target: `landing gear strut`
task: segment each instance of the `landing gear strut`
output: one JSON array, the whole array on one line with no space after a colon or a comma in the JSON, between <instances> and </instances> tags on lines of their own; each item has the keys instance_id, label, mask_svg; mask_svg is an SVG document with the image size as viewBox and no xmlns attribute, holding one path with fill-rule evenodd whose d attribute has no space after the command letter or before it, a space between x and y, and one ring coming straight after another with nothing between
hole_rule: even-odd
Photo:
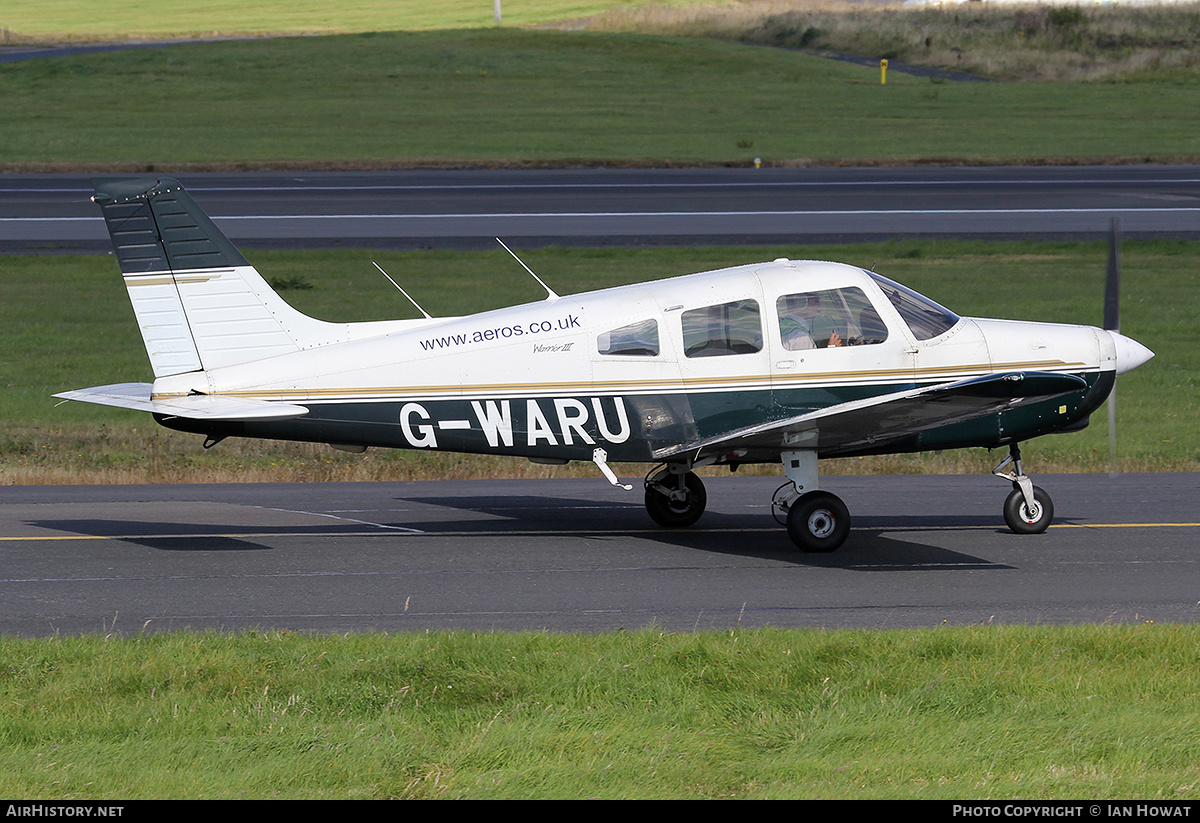
<instances>
[{"instance_id":1,"label":"landing gear strut","mask_svg":"<svg viewBox=\"0 0 1200 823\"><path fill-rule=\"evenodd\" d=\"M1013 442L1010 446L1010 454L993 470L993 474L1012 483L1014 489L1008 496L1004 504L1003 511L1005 522L1015 534L1038 534L1047 530L1053 518L1054 510L1051 498L1042 488L1033 485L1029 477L1024 474L1022 466L1019 445Z\"/></svg>"},{"instance_id":2,"label":"landing gear strut","mask_svg":"<svg viewBox=\"0 0 1200 823\"><path fill-rule=\"evenodd\" d=\"M784 451L781 457L784 471L789 480L775 492L772 505L777 519L784 515L789 537L796 546L805 552L824 553L835 551L845 542L850 530L850 517L848 509L842 500L835 495L818 489L817 454L812 450Z\"/></svg>"}]
</instances>

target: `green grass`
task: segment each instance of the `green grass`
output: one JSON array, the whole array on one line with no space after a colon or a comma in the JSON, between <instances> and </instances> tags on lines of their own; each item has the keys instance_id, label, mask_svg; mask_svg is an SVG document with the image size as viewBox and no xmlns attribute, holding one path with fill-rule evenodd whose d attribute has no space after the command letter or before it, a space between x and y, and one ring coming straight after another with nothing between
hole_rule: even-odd
<instances>
[{"instance_id":1,"label":"green grass","mask_svg":"<svg viewBox=\"0 0 1200 823\"><path fill-rule=\"evenodd\" d=\"M1061 83L1057 84L943 83L897 75L882 87L876 70L781 50L713 41L615 34L482 29L201 44L0 65L5 114L0 126L0 159L9 170L373 166L466 163L750 164L759 156L769 165L931 161L996 162L1103 161L1115 158L1162 161L1200 158L1200 107L1193 105L1199 80L1142 84Z\"/></svg>"},{"instance_id":2,"label":"green grass","mask_svg":"<svg viewBox=\"0 0 1200 823\"><path fill-rule=\"evenodd\" d=\"M494 5L486 0L363 0L334 6L325 0L261 0L252 4L231 0L173 0L155 5L151 14L142 0L109 0L101 4L87 0L7 0L0 12L0 25L9 31L9 37L59 41L208 37L216 35L309 34L495 26ZM503 25L526 25L591 15L607 9L636 4L639 0L503 0Z\"/></svg>"},{"instance_id":3,"label":"green grass","mask_svg":"<svg viewBox=\"0 0 1200 823\"><path fill-rule=\"evenodd\" d=\"M380 450L353 457L327 448L231 440L210 451L201 450L198 437L163 430L139 413L75 403L55 407L54 392L106 383L148 380L151 373L113 257L55 255L7 257L0 272L5 298L0 309L0 478L9 483L213 481L217 480L368 480L394 478L542 476L557 470L516 460ZM1106 253L1104 243L908 241L854 246L795 248L539 249L521 255L556 291L565 294L782 256L834 259L874 268L929 294L964 315L1099 324ZM1200 465L1200 337L1193 310L1200 292L1200 244L1175 241L1125 242L1122 330L1157 351L1157 358L1119 381L1119 464L1126 471L1194 471ZM354 250L292 252L247 250L247 255L265 276L311 286L281 292L300 309L323 319L345 321L415 316L415 311L370 264L375 259L434 315L463 314L540 299L541 291L504 252L401 252ZM1038 439L1024 448L1027 469L1036 472L1109 470L1106 412L1102 409L1086 432ZM981 449L946 454L825 462L824 472L977 472L989 470L998 458Z\"/></svg>"},{"instance_id":4,"label":"green grass","mask_svg":"<svg viewBox=\"0 0 1200 823\"><path fill-rule=\"evenodd\" d=\"M284 633L108 635L0 642L0 796L48 800L175 798L679 798L1084 799L1195 800L1200 794L1200 628L1143 624L1120 627L975 627L889 632L782 630L675 635L643 630L595 636L442 632L428 634L317 636Z\"/></svg>"}]
</instances>

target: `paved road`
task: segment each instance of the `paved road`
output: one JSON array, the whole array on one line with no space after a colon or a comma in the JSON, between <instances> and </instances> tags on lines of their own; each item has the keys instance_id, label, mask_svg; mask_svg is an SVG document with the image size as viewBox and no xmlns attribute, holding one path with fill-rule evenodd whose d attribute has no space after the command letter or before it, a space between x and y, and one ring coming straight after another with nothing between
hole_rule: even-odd
<instances>
[{"instance_id":1,"label":"paved road","mask_svg":"<svg viewBox=\"0 0 1200 823\"><path fill-rule=\"evenodd\" d=\"M992 477L827 477L824 486L844 496L856 521L844 549L828 556L796 553L766 507L776 479L726 476L708 479L710 509L693 530L669 531L654 528L640 505L640 493L615 490L601 479L560 481L0 488L0 632L23 635L181 628L274 628L317 631L418 630L441 628L594 631L652 626L681 631L741 626L906 627L969 623L1188 622L1200 619L1200 475L1051 475L1036 479L1056 497L1057 524L1043 536L1015 536L1004 528L999 508L1008 487Z\"/></svg>"},{"instance_id":2,"label":"paved road","mask_svg":"<svg viewBox=\"0 0 1200 823\"><path fill-rule=\"evenodd\" d=\"M1200 237L1200 166L1101 166L1062 168L759 169L622 170L618 169L506 170L422 170L379 172L311 172L177 175L235 243L285 246L494 247L496 236L521 244L790 243L836 242L908 236L1065 238L1100 236L1107 232L1112 217L1118 217L1127 236ZM0 250L107 249L108 240L85 175L0 175Z\"/></svg>"}]
</instances>

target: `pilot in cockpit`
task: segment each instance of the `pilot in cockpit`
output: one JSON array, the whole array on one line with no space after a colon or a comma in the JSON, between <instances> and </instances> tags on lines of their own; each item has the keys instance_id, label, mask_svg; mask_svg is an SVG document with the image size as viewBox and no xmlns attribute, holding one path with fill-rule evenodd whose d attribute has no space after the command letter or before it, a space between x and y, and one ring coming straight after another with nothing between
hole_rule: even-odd
<instances>
[{"instance_id":1,"label":"pilot in cockpit","mask_svg":"<svg viewBox=\"0 0 1200 823\"><path fill-rule=\"evenodd\" d=\"M785 348L789 350L800 350L843 346L843 340L831 318L822 311L821 296L815 293L787 296L786 305L780 308L779 318L781 337Z\"/></svg>"}]
</instances>

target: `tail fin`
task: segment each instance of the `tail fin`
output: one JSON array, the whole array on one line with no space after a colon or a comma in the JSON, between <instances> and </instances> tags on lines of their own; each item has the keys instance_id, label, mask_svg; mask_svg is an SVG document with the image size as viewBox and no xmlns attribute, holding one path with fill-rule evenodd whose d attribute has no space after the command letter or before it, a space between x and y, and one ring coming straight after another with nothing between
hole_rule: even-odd
<instances>
[{"instance_id":1,"label":"tail fin","mask_svg":"<svg viewBox=\"0 0 1200 823\"><path fill-rule=\"evenodd\" d=\"M92 199L101 207L156 378L248 362L330 343L345 338L345 325L322 322L296 311L276 294L175 179L144 179L93 180L96 193Z\"/></svg>"}]
</instances>

